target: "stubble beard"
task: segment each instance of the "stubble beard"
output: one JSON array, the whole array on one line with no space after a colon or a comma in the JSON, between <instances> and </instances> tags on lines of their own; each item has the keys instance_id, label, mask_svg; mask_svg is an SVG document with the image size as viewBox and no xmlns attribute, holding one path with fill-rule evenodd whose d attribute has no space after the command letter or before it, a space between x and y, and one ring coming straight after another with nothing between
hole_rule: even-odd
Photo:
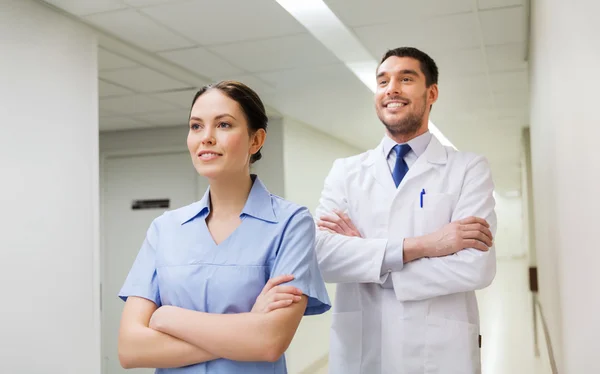
<instances>
[{"instance_id":1,"label":"stubble beard","mask_svg":"<svg viewBox=\"0 0 600 374\"><path fill-rule=\"evenodd\" d=\"M423 99L423 105L420 111L416 112L412 112L407 115L403 118L392 123L390 122L386 122L383 118L383 116L380 116L380 120L384 125L389 133L394 136L401 135L411 135L416 133L421 127L426 109L427 104L426 101L426 94Z\"/></svg>"}]
</instances>

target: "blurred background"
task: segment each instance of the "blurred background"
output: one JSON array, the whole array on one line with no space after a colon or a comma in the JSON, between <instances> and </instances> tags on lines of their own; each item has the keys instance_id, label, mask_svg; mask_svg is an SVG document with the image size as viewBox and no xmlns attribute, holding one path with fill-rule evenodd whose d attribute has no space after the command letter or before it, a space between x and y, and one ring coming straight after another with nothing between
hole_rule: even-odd
<instances>
[{"instance_id":1,"label":"blurred background","mask_svg":"<svg viewBox=\"0 0 600 374\"><path fill-rule=\"evenodd\" d=\"M439 100L433 107L431 129L445 144L485 155L490 161L496 189L498 274L492 285L478 294L481 317L483 374L600 373L600 362L594 357L600 325L600 297L591 289L600 279L595 267L600 258L596 241L600 152L596 151L600 120L596 106L600 48L594 36L600 33L596 17L600 3L592 0L231 0L0 0L0 143L3 180L0 200L5 209L1 219L0 280L2 287L1 367L3 373L122 373L116 354L118 324L123 303L116 297L153 217L200 199L207 185L191 164L185 143L189 110L194 93L200 86L224 79L240 80L258 92L268 109L269 127L263 158L253 168L272 192L315 210L325 178L334 160L366 151L379 143L385 130L375 114L373 98L376 65L387 49L409 45L423 50L437 62L440 71ZM330 315L304 318L287 355L289 374L326 374ZM336 286L328 285L333 302Z\"/></svg>"}]
</instances>

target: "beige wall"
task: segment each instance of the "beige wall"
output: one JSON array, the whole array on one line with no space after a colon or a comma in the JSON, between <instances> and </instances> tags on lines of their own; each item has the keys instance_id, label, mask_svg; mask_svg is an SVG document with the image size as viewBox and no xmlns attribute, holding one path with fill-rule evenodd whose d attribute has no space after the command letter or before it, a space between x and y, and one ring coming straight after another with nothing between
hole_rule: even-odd
<instances>
[{"instance_id":1,"label":"beige wall","mask_svg":"<svg viewBox=\"0 0 600 374\"><path fill-rule=\"evenodd\" d=\"M362 151L346 144L328 135L289 118L285 118L283 124L284 173L285 185L285 197L290 200L309 207L313 215L323 187L323 183L335 159L357 154ZM305 317L302 321L298 331L287 353L288 368L290 374L296 374L308 370L324 370L318 367L320 362L325 363L329 345L330 311L324 315ZM335 285L327 285L330 298L334 300Z\"/></svg>"},{"instance_id":2,"label":"beige wall","mask_svg":"<svg viewBox=\"0 0 600 374\"><path fill-rule=\"evenodd\" d=\"M600 326L600 295L595 289L600 282L598 239L598 213L600 209L600 152L597 145L600 134L600 114L597 103L598 71L600 64L600 50L597 39L600 29L597 17L600 12L600 2L593 0L562 1L558 0L532 1L532 17L530 59L531 81L531 140L536 244L540 281L540 297L550 328L552 344L556 353L560 373L600 373L600 361L596 359Z\"/></svg>"},{"instance_id":3,"label":"beige wall","mask_svg":"<svg viewBox=\"0 0 600 374\"><path fill-rule=\"evenodd\" d=\"M0 168L2 172L0 256L0 286L3 302L0 311L0 361L1 373L37 373L100 374L100 328L98 246L99 227L98 172L97 44L94 35L85 28L37 2L26 0L2 0L0 5Z\"/></svg>"}]
</instances>

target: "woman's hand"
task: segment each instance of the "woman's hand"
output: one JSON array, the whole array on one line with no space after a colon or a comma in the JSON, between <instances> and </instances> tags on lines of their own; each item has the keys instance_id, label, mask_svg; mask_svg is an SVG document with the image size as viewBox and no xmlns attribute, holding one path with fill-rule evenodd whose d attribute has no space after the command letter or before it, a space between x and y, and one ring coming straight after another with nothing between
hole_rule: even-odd
<instances>
[{"instance_id":1,"label":"woman's hand","mask_svg":"<svg viewBox=\"0 0 600 374\"><path fill-rule=\"evenodd\" d=\"M251 311L254 313L267 313L274 310L287 307L292 304L300 301L303 294L303 291L293 286L288 286L280 285L294 279L294 275L282 275L271 279L267 282L257 299Z\"/></svg>"}]
</instances>

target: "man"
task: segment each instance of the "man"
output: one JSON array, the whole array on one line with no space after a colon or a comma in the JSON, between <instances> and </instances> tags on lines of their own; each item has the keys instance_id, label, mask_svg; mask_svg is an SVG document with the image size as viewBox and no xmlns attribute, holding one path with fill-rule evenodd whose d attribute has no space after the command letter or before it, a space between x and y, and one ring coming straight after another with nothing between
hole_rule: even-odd
<instances>
[{"instance_id":1,"label":"man","mask_svg":"<svg viewBox=\"0 0 600 374\"><path fill-rule=\"evenodd\" d=\"M338 284L334 306L329 363L331 374L455 374L480 373L480 344L478 311L475 290L488 286L496 275L495 254L492 239L496 229L492 179L489 166L484 157L443 146L428 130L429 114L438 96L438 71L435 62L426 54L414 48L399 48L386 52L378 68L375 101L377 115L386 128L386 134L379 146L360 155L336 160L326 180L318 209L317 256L325 281Z\"/></svg>"}]
</instances>

